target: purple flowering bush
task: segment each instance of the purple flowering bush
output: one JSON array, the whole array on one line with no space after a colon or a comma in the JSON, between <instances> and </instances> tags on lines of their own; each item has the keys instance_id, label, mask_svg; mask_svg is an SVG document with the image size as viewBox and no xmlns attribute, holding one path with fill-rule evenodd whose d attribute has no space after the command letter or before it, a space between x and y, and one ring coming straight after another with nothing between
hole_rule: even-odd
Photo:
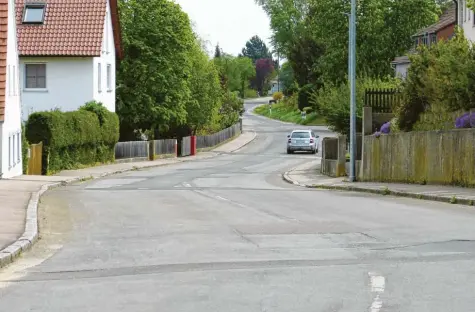
<instances>
[{"instance_id":1,"label":"purple flowering bush","mask_svg":"<svg viewBox=\"0 0 475 312\"><path fill-rule=\"evenodd\" d=\"M390 132L391 123L389 122L387 122L381 126L380 132L384 134L389 134Z\"/></svg>"},{"instance_id":2,"label":"purple flowering bush","mask_svg":"<svg viewBox=\"0 0 475 312\"><path fill-rule=\"evenodd\" d=\"M389 134L391 130L391 122L386 122L381 126L380 130L375 132L374 135L379 138L382 134Z\"/></svg>"},{"instance_id":3,"label":"purple flowering bush","mask_svg":"<svg viewBox=\"0 0 475 312\"><path fill-rule=\"evenodd\" d=\"M457 118L455 124L455 128L459 129L468 128L475 128L475 113L466 113L461 116Z\"/></svg>"}]
</instances>

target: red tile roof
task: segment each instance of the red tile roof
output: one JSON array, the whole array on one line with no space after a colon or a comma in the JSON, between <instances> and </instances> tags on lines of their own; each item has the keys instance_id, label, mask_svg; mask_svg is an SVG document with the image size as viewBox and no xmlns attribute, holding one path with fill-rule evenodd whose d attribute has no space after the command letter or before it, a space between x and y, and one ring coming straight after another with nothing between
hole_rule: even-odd
<instances>
[{"instance_id":1,"label":"red tile roof","mask_svg":"<svg viewBox=\"0 0 475 312\"><path fill-rule=\"evenodd\" d=\"M0 3L0 122L4 120L5 113L6 91L6 72L7 64L6 66L7 59L7 55L8 21L8 0L1 0Z\"/></svg>"},{"instance_id":2,"label":"red tile roof","mask_svg":"<svg viewBox=\"0 0 475 312\"><path fill-rule=\"evenodd\" d=\"M16 0L16 15L18 39L18 50L20 56L100 56L103 36L107 0ZM46 10L43 24L22 24L23 12L26 3L46 3ZM117 58L122 58L120 29L117 0L110 0L111 13Z\"/></svg>"}]
</instances>

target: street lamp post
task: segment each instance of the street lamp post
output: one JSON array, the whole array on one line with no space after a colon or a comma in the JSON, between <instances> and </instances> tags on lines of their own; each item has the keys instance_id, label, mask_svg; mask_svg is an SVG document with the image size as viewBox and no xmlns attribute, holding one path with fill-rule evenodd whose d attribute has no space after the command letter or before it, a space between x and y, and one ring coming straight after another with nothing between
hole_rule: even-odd
<instances>
[{"instance_id":1,"label":"street lamp post","mask_svg":"<svg viewBox=\"0 0 475 312\"><path fill-rule=\"evenodd\" d=\"M349 178L350 182L356 182L356 113L356 0L351 0L351 9L349 31L349 61L350 65L349 67L350 101L350 169Z\"/></svg>"}]
</instances>

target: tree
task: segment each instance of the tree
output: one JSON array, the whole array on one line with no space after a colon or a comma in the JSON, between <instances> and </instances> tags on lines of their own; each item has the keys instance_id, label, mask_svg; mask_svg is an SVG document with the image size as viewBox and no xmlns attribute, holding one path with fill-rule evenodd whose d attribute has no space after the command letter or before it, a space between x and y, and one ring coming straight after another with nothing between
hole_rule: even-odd
<instances>
[{"instance_id":1,"label":"tree","mask_svg":"<svg viewBox=\"0 0 475 312\"><path fill-rule=\"evenodd\" d=\"M254 63L259 59L273 58L272 57L272 55L266 45L262 40L262 39L257 36L253 36L246 44L246 47L242 49L242 56L250 58Z\"/></svg>"},{"instance_id":2,"label":"tree","mask_svg":"<svg viewBox=\"0 0 475 312\"><path fill-rule=\"evenodd\" d=\"M270 17L273 33L273 44L279 48L287 57L293 66L297 81L301 87L304 81L318 80L339 83L344 81L348 70L348 18L342 13L350 11L350 1L320 0L257 0ZM432 0L360 0L357 5L357 21L358 25L357 36L357 70L359 75L364 74L381 77L392 73L392 69L388 65L394 57L404 54L411 48L412 42L411 37L417 30L434 22L440 12L440 7ZM306 51L312 51L312 56L308 58L309 52L299 53L306 46L313 46ZM314 76L310 79L304 77L310 74Z\"/></svg>"},{"instance_id":3,"label":"tree","mask_svg":"<svg viewBox=\"0 0 475 312\"><path fill-rule=\"evenodd\" d=\"M293 70L291 64L288 62L284 62L286 63L282 64L279 76L280 82L281 82L283 91L285 95L292 95L297 89L296 83Z\"/></svg>"},{"instance_id":4,"label":"tree","mask_svg":"<svg viewBox=\"0 0 475 312\"><path fill-rule=\"evenodd\" d=\"M251 79L255 77L256 71L253 64L251 59L246 57L235 57L227 54L223 54L220 58L215 58L214 61L220 73L222 81L227 81L224 88L232 92L236 91L240 92L242 97L245 95L243 94Z\"/></svg>"},{"instance_id":5,"label":"tree","mask_svg":"<svg viewBox=\"0 0 475 312\"><path fill-rule=\"evenodd\" d=\"M221 57L223 53L221 48L220 47L218 43L215 48L215 52L214 56L215 58L219 58Z\"/></svg>"},{"instance_id":6,"label":"tree","mask_svg":"<svg viewBox=\"0 0 475 312\"><path fill-rule=\"evenodd\" d=\"M207 55L201 48L197 42L190 53L192 69L190 73L190 79L189 84L192 96L186 106L187 116L187 125L193 134L209 125L213 121L213 117L217 114L222 102L222 95L218 72L213 62L209 60Z\"/></svg>"},{"instance_id":7,"label":"tree","mask_svg":"<svg viewBox=\"0 0 475 312\"><path fill-rule=\"evenodd\" d=\"M119 0L120 7L122 34L125 56L118 67L117 78L118 85L117 92L117 110L120 117L121 125L128 133L135 129L159 129L166 132L173 125L178 125L186 123L186 106L189 102L191 94L189 84L192 67L190 52L195 44L195 40L188 17L181 9L179 5L167 0Z\"/></svg>"},{"instance_id":8,"label":"tree","mask_svg":"<svg viewBox=\"0 0 475 312\"><path fill-rule=\"evenodd\" d=\"M274 70L274 64L272 59L268 58L264 58L262 59L258 59L256 62L256 68L255 73L256 71L255 85L258 91L262 94L264 93L266 84L269 77L272 73Z\"/></svg>"}]
</instances>

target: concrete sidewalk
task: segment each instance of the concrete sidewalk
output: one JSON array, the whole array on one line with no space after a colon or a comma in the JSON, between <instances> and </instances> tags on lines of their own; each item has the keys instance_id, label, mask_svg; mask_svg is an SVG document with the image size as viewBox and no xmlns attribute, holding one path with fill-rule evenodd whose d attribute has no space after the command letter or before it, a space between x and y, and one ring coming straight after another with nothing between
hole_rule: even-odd
<instances>
[{"instance_id":1,"label":"concrete sidewalk","mask_svg":"<svg viewBox=\"0 0 475 312\"><path fill-rule=\"evenodd\" d=\"M78 181L94 179L138 169L143 169L214 157L222 153L231 153L250 143L256 136L256 132L244 132L233 140L222 145L213 151L200 153L196 156L177 158L161 159L153 161L146 161L119 163L74 170L65 170L53 176L31 176L25 175L11 179L0 179L0 267L12 262L21 252L27 250L35 242L38 237L37 210L38 201L43 193L49 189Z\"/></svg>"},{"instance_id":2,"label":"concrete sidewalk","mask_svg":"<svg viewBox=\"0 0 475 312\"><path fill-rule=\"evenodd\" d=\"M320 173L320 166L321 158L298 166L283 174L283 179L290 183L304 187L311 188L329 189L372 193L376 194L397 196L436 201L474 206L475 201L475 189L449 186L390 183L364 182L350 183L344 178L331 178Z\"/></svg>"}]
</instances>

